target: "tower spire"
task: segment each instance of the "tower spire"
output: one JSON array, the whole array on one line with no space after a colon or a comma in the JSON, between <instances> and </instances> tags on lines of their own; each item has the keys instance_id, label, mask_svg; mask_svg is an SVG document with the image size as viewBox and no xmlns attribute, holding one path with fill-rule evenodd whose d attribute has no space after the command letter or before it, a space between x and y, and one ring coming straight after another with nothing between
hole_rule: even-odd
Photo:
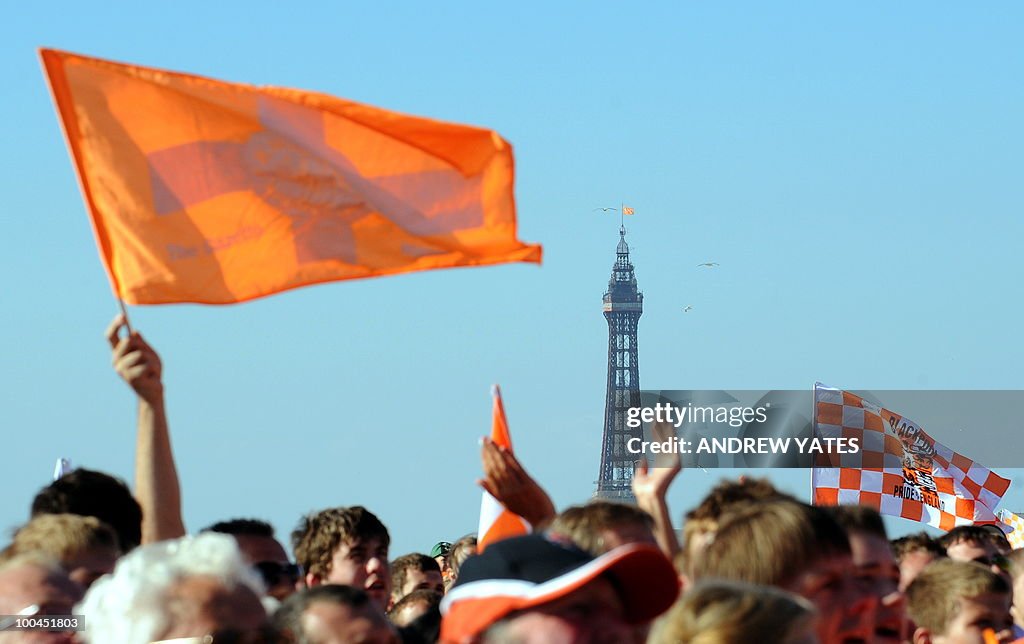
<instances>
[{"instance_id":1,"label":"tower spire","mask_svg":"<svg viewBox=\"0 0 1024 644\"><path fill-rule=\"evenodd\" d=\"M634 501L631 487L634 457L625 449L630 438L642 438L641 428L628 428L626 421L629 408L640 406L640 392L637 356L637 330L639 318L642 314L643 295L638 289L633 265L630 259L624 224L620 224L620 238L607 290L603 297L603 311L609 327L608 367L601 463L595 496L603 498Z\"/></svg>"}]
</instances>

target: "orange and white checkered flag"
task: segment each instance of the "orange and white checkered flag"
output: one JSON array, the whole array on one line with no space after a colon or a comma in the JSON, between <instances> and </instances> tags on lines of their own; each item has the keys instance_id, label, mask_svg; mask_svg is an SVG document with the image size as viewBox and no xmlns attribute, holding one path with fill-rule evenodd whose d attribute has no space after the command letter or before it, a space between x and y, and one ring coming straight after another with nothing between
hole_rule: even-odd
<instances>
[{"instance_id":1,"label":"orange and white checkered flag","mask_svg":"<svg viewBox=\"0 0 1024 644\"><path fill-rule=\"evenodd\" d=\"M634 208L626 206L623 206L621 212L624 215L630 216L635 214L634 209Z\"/></svg>"},{"instance_id":2,"label":"orange and white checkered flag","mask_svg":"<svg viewBox=\"0 0 1024 644\"><path fill-rule=\"evenodd\" d=\"M816 383L814 393L814 422L816 435L825 438L857 439L861 449L855 453L822 455L812 473L813 500L816 505L866 505L886 514L924 523L945 530L961 525L999 522L993 511L1009 487L1010 481L934 440L920 426L899 414L873 404L851 393Z\"/></svg>"},{"instance_id":3,"label":"orange and white checkered flag","mask_svg":"<svg viewBox=\"0 0 1024 644\"><path fill-rule=\"evenodd\" d=\"M1014 530L1006 535L1013 549L1024 548L1024 518L1006 509L1001 509L998 514L1000 520L1005 524Z\"/></svg>"}]
</instances>

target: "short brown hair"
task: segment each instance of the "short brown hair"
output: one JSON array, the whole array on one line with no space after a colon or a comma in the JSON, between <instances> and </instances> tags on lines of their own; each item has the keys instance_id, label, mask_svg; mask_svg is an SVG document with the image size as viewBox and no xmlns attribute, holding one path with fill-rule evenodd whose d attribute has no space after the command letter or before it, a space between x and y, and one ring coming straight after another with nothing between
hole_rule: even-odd
<instances>
[{"instance_id":1,"label":"short brown hair","mask_svg":"<svg viewBox=\"0 0 1024 644\"><path fill-rule=\"evenodd\" d=\"M698 551L703 547L706 536L715 532L723 518L727 513L747 503L775 499L796 499L779 491L766 479L752 479L744 478L738 481L723 480L708 493L699 505L685 514L682 532L681 550L676 560L677 568L688 575L693 562L697 557Z\"/></svg>"},{"instance_id":2,"label":"short brown hair","mask_svg":"<svg viewBox=\"0 0 1024 644\"><path fill-rule=\"evenodd\" d=\"M718 521L729 509L742 502L759 501L777 498L786 498L794 500L791 496L777 490L773 484L766 479L754 479L744 478L738 481L728 480L721 480L704 498L698 506L686 513L683 520L707 519Z\"/></svg>"},{"instance_id":3,"label":"short brown hair","mask_svg":"<svg viewBox=\"0 0 1024 644\"><path fill-rule=\"evenodd\" d=\"M926 532L921 532L901 537L891 541L891 548L897 563L901 563L907 555L917 552L926 552L931 554L938 558L946 557L946 551L941 545Z\"/></svg>"},{"instance_id":4,"label":"short brown hair","mask_svg":"<svg viewBox=\"0 0 1024 644\"><path fill-rule=\"evenodd\" d=\"M308 515L301 520L298 526L292 533L292 544L297 563L308 573L325 576L330 572L332 559L339 547L344 544L351 544L374 537L380 538L386 547L390 545L389 533L381 521L372 513L362 506L330 508Z\"/></svg>"},{"instance_id":5,"label":"short brown hair","mask_svg":"<svg viewBox=\"0 0 1024 644\"><path fill-rule=\"evenodd\" d=\"M794 581L800 573L819 559L836 554L850 554L850 547L846 533L830 514L821 508L785 499L776 499L754 504L746 504L728 514L716 532L713 540L705 546L702 556L691 562L689 571L694 579L719 578L785 587Z\"/></svg>"},{"instance_id":6,"label":"short brown hair","mask_svg":"<svg viewBox=\"0 0 1024 644\"><path fill-rule=\"evenodd\" d=\"M876 536L888 541L888 538L882 518L878 511L867 506L859 505L839 505L826 508L847 533L856 532Z\"/></svg>"},{"instance_id":7,"label":"short brown hair","mask_svg":"<svg viewBox=\"0 0 1024 644\"><path fill-rule=\"evenodd\" d=\"M960 600L972 598L987 593L1010 594L1010 587L1006 580L983 565L973 562L963 562L944 559L928 564L907 588L908 614L915 624L928 630L934 635L943 635L961 609Z\"/></svg>"},{"instance_id":8,"label":"short brown hair","mask_svg":"<svg viewBox=\"0 0 1024 644\"><path fill-rule=\"evenodd\" d=\"M411 553L397 558L390 563L390 568L393 600L397 601L403 598L401 594L410 570L425 572L433 571L440 574L440 567L435 559L420 553Z\"/></svg>"},{"instance_id":9,"label":"short brown hair","mask_svg":"<svg viewBox=\"0 0 1024 644\"><path fill-rule=\"evenodd\" d=\"M964 542L975 542L979 544L992 544L998 546L1002 545L1006 540L1005 536L999 531L994 532L981 525L966 525L955 527L938 539L939 544L946 549L954 545Z\"/></svg>"},{"instance_id":10,"label":"short brown hair","mask_svg":"<svg viewBox=\"0 0 1024 644\"><path fill-rule=\"evenodd\" d=\"M809 628L816 611L807 600L774 588L734 582L717 581L699 583L676 602L672 608L658 621L648 641L653 644L718 644L724 642L747 642L760 641L769 633L773 641L781 642L798 633L800 628Z\"/></svg>"},{"instance_id":11,"label":"short brown hair","mask_svg":"<svg viewBox=\"0 0 1024 644\"><path fill-rule=\"evenodd\" d=\"M571 539L578 546L596 557L608 550L604 543L603 531L620 526L634 524L653 529L654 522L651 516L635 506L603 500L596 500L584 505L570 507L554 518L548 529L552 533Z\"/></svg>"},{"instance_id":12,"label":"short brown hair","mask_svg":"<svg viewBox=\"0 0 1024 644\"><path fill-rule=\"evenodd\" d=\"M22 554L41 553L64 564L87 551L98 549L107 549L119 553L121 550L117 535L112 528L95 517L70 514L43 514L35 517L16 531L11 545L3 552L3 558L12 558Z\"/></svg>"}]
</instances>

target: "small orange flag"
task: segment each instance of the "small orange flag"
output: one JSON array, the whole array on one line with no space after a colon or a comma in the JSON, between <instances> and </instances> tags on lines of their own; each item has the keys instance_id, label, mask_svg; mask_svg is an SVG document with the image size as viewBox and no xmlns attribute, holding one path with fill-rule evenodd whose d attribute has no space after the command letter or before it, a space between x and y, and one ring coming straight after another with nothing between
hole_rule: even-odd
<instances>
[{"instance_id":1,"label":"small orange flag","mask_svg":"<svg viewBox=\"0 0 1024 644\"><path fill-rule=\"evenodd\" d=\"M527 534L531 531L531 526L524 519L508 510L496 499L484 490L482 498L478 534L477 553L481 552L490 544L510 537ZM511 451L512 445L499 387L495 384L492 388L493 404L491 441Z\"/></svg>"},{"instance_id":2,"label":"small orange flag","mask_svg":"<svg viewBox=\"0 0 1024 644\"><path fill-rule=\"evenodd\" d=\"M624 206L623 206L622 210L622 214L625 215L631 216L635 214L634 209L635 208Z\"/></svg>"},{"instance_id":3,"label":"small orange flag","mask_svg":"<svg viewBox=\"0 0 1024 644\"><path fill-rule=\"evenodd\" d=\"M235 303L310 284L439 268L541 260L541 247L517 241L511 145L493 131L405 115L317 93L231 83L44 49L41 55L89 211L102 258L117 295L132 305L184 302L215 304Z\"/></svg>"}]
</instances>

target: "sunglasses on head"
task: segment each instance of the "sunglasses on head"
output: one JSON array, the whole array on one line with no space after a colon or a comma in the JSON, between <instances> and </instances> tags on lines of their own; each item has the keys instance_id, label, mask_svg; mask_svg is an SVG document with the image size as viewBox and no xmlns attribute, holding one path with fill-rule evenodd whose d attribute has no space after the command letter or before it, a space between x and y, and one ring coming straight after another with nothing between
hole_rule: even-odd
<instances>
[{"instance_id":1,"label":"sunglasses on head","mask_svg":"<svg viewBox=\"0 0 1024 644\"><path fill-rule=\"evenodd\" d=\"M272 587L284 582L291 584L297 583L301 576L301 570L298 565L290 563L284 563L269 561L264 561L253 564L253 566L260 575L264 582L268 587Z\"/></svg>"},{"instance_id":2,"label":"sunglasses on head","mask_svg":"<svg viewBox=\"0 0 1024 644\"><path fill-rule=\"evenodd\" d=\"M1008 558L1002 555L995 555L991 557L984 556L973 559L972 561L987 566L995 566L1006 572L1010 572L1010 562Z\"/></svg>"}]
</instances>

